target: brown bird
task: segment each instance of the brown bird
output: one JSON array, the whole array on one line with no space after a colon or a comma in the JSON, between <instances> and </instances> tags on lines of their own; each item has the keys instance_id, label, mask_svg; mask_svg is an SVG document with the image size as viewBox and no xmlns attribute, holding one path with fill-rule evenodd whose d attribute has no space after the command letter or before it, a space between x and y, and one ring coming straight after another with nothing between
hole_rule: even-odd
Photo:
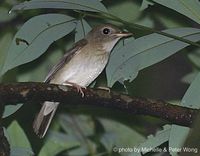
<instances>
[{"instance_id":1,"label":"brown bird","mask_svg":"<svg viewBox=\"0 0 200 156\"><path fill-rule=\"evenodd\" d=\"M110 53L115 45L122 37L126 37L132 35L132 33L124 32L112 25L108 24L103 24L105 25L100 25L94 28L87 34L85 38L79 41L69 50L67 52L53 68L51 69L44 82L49 83L68 85L75 86L81 92L82 96L84 95L80 87L86 87L95 80L105 67L109 59ZM59 102L53 102L45 101L42 107L35 119L33 125L34 132L41 138L45 135L53 117L58 106Z\"/></svg>"}]
</instances>

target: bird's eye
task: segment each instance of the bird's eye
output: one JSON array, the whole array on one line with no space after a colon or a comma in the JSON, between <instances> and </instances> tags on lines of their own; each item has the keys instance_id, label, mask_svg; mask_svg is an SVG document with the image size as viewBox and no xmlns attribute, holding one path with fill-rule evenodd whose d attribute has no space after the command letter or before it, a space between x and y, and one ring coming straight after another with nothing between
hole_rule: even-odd
<instances>
[{"instance_id":1,"label":"bird's eye","mask_svg":"<svg viewBox=\"0 0 200 156\"><path fill-rule=\"evenodd\" d=\"M103 34L106 35L110 34L111 30L108 28L104 28L103 30Z\"/></svg>"}]
</instances>

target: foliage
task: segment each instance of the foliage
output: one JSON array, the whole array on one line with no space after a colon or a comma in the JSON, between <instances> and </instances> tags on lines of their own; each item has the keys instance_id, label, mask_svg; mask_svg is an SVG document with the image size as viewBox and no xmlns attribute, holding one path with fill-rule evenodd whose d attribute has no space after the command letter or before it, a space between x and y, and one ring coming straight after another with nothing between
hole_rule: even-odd
<instances>
[{"instance_id":1,"label":"foliage","mask_svg":"<svg viewBox=\"0 0 200 156\"><path fill-rule=\"evenodd\" d=\"M91 29L95 25L102 23L111 23L116 25L133 33L134 37L122 40L116 45L112 52L111 57L105 71L106 77L102 74L96 81L95 87L107 84L110 87L115 90L133 95L146 96L152 98L160 98L170 101L174 101L188 107L200 109L200 100L198 95L200 91L200 74L199 76L200 64L199 49L200 31L199 27L200 21L200 2L197 0L137 0L133 1L129 0L123 1L118 0L114 1L84 0L32 0L28 1L18 0L2 0L0 10L0 26L1 30L0 47L0 70L1 82L42 81L49 70L72 44L85 36ZM92 116L83 115L82 110L77 108L76 113L72 107L67 110L63 110L64 113L54 120L51 130L45 139L33 141L36 137L30 129L31 124L25 120L32 120L32 117L26 118L28 108L28 115L33 116L36 110L33 105L31 109L26 107L19 109L22 104L15 106L8 106L5 108L4 117L7 135L11 144L11 155L33 155L33 152L40 156L52 155L81 155L140 155L148 153L150 155L161 155L164 151L157 153L151 151L145 152L128 151L135 148L142 149L142 147L160 147L164 149L172 147L181 148L185 141L190 129L176 125L166 126L160 130L160 125L164 125L165 122L147 117L137 117L133 118L126 114L110 111L112 110L87 110L90 111L100 111L107 116L103 118L101 115ZM177 152L167 151L173 156L177 155ZM145 139L150 133L155 133L155 135ZM182 83L183 79L188 84ZM73 114L69 115L70 110ZM120 152L123 149L128 150ZM17 121L13 121L15 117Z\"/></svg>"}]
</instances>

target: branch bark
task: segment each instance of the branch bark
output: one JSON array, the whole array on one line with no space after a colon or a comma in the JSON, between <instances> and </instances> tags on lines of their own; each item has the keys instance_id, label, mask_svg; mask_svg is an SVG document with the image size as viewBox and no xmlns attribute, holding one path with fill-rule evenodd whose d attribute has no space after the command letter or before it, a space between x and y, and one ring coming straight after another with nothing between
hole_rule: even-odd
<instances>
[{"instance_id":1,"label":"branch bark","mask_svg":"<svg viewBox=\"0 0 200 156\"><path fill-rule=\"evenodd\" d=\"M170 104L161 100L154 100L145 98L133 97L126 95L114 92L109 92L104 90L96 89L83 89L85 96L82 98L81 96L74 87L59 85L42 83L34 82L27 82L23 83L0 84L0 102L6 104L15 104L19 103L32 102L53 101L57 101L63 103L61 106L66 105L78 105L82 106L86 105L103 107L113 109L117 109L126 112L130 113L135 114L147 115L164 119L174 124L190 127L192 124L194 119L199 111L198 109L194 109Z\"/></svg>"}]
</instances>

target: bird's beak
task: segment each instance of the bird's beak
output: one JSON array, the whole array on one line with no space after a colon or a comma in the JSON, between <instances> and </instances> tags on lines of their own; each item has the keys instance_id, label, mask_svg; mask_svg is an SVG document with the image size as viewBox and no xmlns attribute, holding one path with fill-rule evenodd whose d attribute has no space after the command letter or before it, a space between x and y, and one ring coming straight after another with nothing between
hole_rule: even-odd
<instances>
[{"instance_id":1,"label":"bird's beak","mask_svg":"<svg viewBox=\"0 0 200 156\"><path fill-rule=\"evenodd\" d=\"M133 34L129 32L121 32L113 34L118 37L126 37L134 35Z\"/></svg>"}]
</instances>

